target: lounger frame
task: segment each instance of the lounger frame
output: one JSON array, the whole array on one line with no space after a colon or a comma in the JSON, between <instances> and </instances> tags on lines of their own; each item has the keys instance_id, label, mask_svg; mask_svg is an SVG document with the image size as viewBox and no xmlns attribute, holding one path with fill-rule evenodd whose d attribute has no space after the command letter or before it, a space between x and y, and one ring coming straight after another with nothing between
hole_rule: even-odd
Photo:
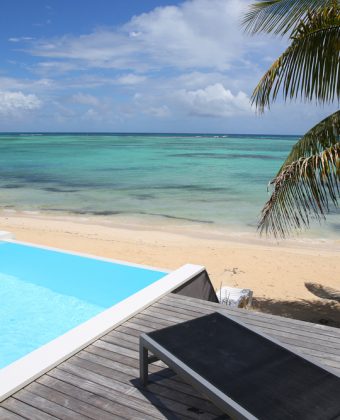
<instances>
[{"instance_id":1,"label":"lounger frame","mask_svg":"<svg viewBox=\"0 0 340 420\"><path fill-rule=\"evenodd\" d=\"M160 359L175 372L181 376L184 380L208 398L218 407L224 412L236 419L248 419L254 420L256 418L241 406L207 381L202 376L198 374L187 365L174 356L163 347L145 334L140 335L140 379L143 386L146 386L148 382L148 364ZM148 355L149 350L156 358Z\"/></svg>"},{"instance_id":2,"label":"lounger frame","mask_svg":"<svg viewBox=\"0 0 340 420\"><path fill-rule=\"evenodd\" d=\"M171 369L179 375L188 383L208 398L218 407L233 418L238 419L246 419L253 420L258 418L250 413L235 401L229 397L192 369L185 363L181 361L165 348L159 344L145 333L140 336L139 346L140 356L140 379L143 386L147 386L148 380L148 365L157 360L161 360ZM269 336L256 329L251 328L247 325L231 316L227 316L219 311L215 311L222 315L256 333L264 338L301 357L319 367L331 373L336 376L340 376L332 369L320 364L313 359ZM148 355L149 350L153 356Z\"/></svg>"}]
</instances>

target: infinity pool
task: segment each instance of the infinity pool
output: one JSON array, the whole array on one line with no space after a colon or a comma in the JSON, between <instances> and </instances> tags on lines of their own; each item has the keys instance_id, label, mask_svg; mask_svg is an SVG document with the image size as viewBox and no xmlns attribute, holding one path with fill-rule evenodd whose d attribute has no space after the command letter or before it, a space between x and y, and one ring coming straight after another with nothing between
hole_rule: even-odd
<instances>
[{"instance_id":1,"label":"infinity pool","mask_svg":"<svg viewBox=\"0 0 340 420\"><path fill-rule=\"evenodd\" d=\"M143 289L165 276L168 273L131 265L86 257L64 252L10 242L0 242L0 369L4 367L88 320L101 312Z\"/></svg>"}]
</instances>

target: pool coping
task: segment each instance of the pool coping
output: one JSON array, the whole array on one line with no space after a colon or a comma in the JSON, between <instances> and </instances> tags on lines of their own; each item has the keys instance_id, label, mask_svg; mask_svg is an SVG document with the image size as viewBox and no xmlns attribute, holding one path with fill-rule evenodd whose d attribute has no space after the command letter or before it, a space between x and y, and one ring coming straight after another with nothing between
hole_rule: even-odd
<instances>
[{"instance_id":1,"label":"pool coping","mask_svg":"<svg viewBox=\"0 0 340 420\"><path fill-rule=\"evenodd\" d=\"M205 270L205 266L186 264L178 269L171 272L160 269L113 259L97 257L93 255L67 251L14 240L2 240L8 242L66 253L104 261L147 269L167 272L165 276L146 287L81 324L0 370L0 402L48 371L75 354L139 312L149 306L160 298L174 290Z\"/></svg>"}]
</instances>

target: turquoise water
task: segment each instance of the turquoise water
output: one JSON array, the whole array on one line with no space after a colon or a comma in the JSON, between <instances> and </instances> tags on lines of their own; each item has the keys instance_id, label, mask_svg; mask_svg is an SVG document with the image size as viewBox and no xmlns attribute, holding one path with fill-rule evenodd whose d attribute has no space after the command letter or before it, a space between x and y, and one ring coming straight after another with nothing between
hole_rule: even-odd
<instances>
[{"instance_id":1,"label":"turquoise water","mask_svg":"<svg viewBox=\"0 0 340 420\"><path fill-rule=\"evenodd\" d=\"M163 277L166 273L107 262L100 260L11 243L1 242L0 248L0 369L82 323L113 305L119 302Z\"/></svg>"},{"instance_id":2,"label":"turquoise water","mask_svg":"<svg viewBox=\"0 0 340 420\"><path fill-rule=\"evenodd\" d=\"M223 226L231 230L255 232L258 219L262 206L268 198L267 185L276 173L298 137L281 136L230 135L226 136L200 135L102 135L77 135L73 134L55 135L1 134L0 139L0 198L1 208L34 211L64 212L107 216L124 215L156 215L161 217ZM323 233L330 233L339 228L339 220L331 215L328 225L323 227Z\"/></svg>"}]
</instances>

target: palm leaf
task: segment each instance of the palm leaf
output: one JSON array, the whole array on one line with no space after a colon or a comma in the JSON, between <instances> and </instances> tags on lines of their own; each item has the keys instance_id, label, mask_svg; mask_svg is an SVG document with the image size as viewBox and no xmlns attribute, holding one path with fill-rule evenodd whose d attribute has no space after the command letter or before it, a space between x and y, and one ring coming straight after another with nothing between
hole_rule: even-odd
<instances>
[{"instance_id":1,"label":"palm leaf","mask_svg":"<svg viewBox=\"0 0 340 420\"><path fill-rule=\"evenodd\" d=\"M329 210L330 202L337 206L340 195L340 141L320 153L307 157L298 160L285 167L277 177L272 182L273 188L273 193L263 209L259 226L259 230L268 234L272 234L276 237L285 237L287 233L296 230L309 226L310 218L313 217L320 221Z\"/></svg>"},{"instance_id":2,"label":"palm leaf","mask_svg":"<svg viewBox=\"0 0 340 420\"><path fill-rule=\"evenodd\" d=\"M320 153L325 149L334 145L340 141L340 109L317 124L304 135L293 147L290 153L283 164L278 173L277 176L284 170L284 168L300 158L307 157Z\"/></svg>"},{"instance_id":3,"label":"palm leaf","mask_svg":"<svg viewBox=\"0 0 340 420\"><path fill-rule=\"evenodd\" d=\"M315 14L309 14L307 23L301 22L292 35L293 42L286 50L272 65L262 78L252 94L252 101L260 111L269 106L271 101L275 100L281 89L284 99L295 99L299 95L308 101L329 102L340 98L340 62L339 58L340 44L340 16L338 8L332 7Z\"/></svg>"},{"instance_id":4,"label":"palm leaf","mask_svg":"<svg viewBox=\"0 0 340 420\"><path fill-rule=\"evenodd\" d=\"M245 16L242 23L248 33L268 32L267 33L273 32L276 34L284 34L296 27L300 20L304 20L308 11L313 12L330 5L335 2L331 0L263 0L251 5L249 11Z\"/></svg>"}]
</instances>

